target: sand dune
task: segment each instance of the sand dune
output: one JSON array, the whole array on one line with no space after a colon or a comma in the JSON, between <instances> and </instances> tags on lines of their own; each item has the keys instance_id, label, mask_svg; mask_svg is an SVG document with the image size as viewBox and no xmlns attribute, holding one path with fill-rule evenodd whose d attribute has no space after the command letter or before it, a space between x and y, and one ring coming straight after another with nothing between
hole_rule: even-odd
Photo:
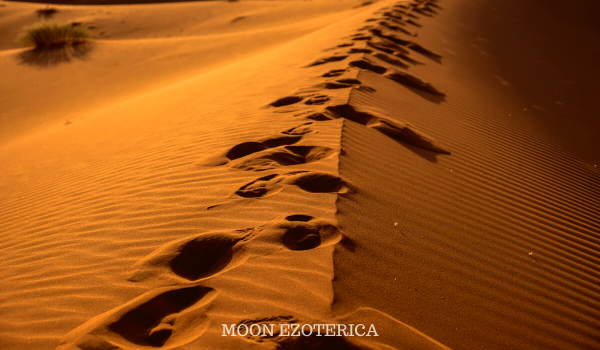
<instances>
[{"instance_id":1,"label":"sand dune","mask_svg":"<svg viewBox=\"0 0 600 350\"><path fill-rule=\"evenodd\" d=\"M3 1L0 12L0 59L4 82L0 99L0 210L0 277L0 347L10 349L247 349L591 349L600 347L600 254L600 199L597 102L588 96L598 83L598 72L586 58L597 50L579 37L548 43L546 38L572 29L573 35L598 37L583 1L565 11L544 2L419 0L373 2L220 2L137 5L59 6L55 20L91 27L98 38L86 51L32 52L10 43L22 26L35 23L39 5ZM375 325L378 336L284 336L286 326L316 324ZM275 327L274 335L223 336L223 325ZM586 52L585 64L565 65L565 53ZM555 86L546 77L561 77Z\"/></svg>"}]
</instances>

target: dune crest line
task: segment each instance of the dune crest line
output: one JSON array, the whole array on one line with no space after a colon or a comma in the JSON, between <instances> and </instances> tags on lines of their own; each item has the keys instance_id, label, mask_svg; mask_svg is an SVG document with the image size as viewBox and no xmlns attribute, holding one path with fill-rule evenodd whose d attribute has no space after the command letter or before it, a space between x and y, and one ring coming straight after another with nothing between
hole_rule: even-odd
<instances>
[{"instance_id":1,"label":"dune crest line","mask_svg":"<svg viewBox=\"0 0 600 350\"><path fill-rule=\"evenodd\" d=\"M235 346L274 343L278 349L383 349L408 346L415 349L449 349L415 329L377 310L361 307L348 314L335 317L331 311L334 245L352 251L354 245L333 220L299 212L286 215L260 225L233 230L209 231L168 242L133 265L127 281L151 286L149 291L126 303L91 319L66 335L57 349L103 350L148 347L167 349L194 348L201 344L228 344L219 333L222 325L246 326L269 324L323 324L327 323L372 324L382 330L380 337L371 339L343 335L333 338L310 336L286 337L278 327L275 335L265 337L250 335L235 339ZM436 154L451 154L442 144L408 122L391 117L384 109L367 108L353 100L353 93L377 94L378 86L371 86L360 80L363 74L375 74L418 94L440 101L446 96L431 83L406 72L413 65L423 65L428 60L439 62L442 56L416 43L419 16L434 16L440 8L435 0L416 0L382 8L359 29L334 48L326 50L327 55L301 67L311 74L318 74L320 82L300 89L294 94L276 99L263 107L261 111L299 119L299 125L267 137L237 144L196 161L194 166L205 169L224 168L233 172L256 173L255 179L231 190L224 202L208 206L205 210L220 210L240 201L256 201L275 198L283 191L296 191L297 201L319 195L351 195L357 189L340 177L337 168L341 148L336 149L310 138L324 130L337 132L341 144L341 130L347 122L371 129L402 143ZM279 256L291 266L278 267L277 273L306 264L308 269L303 281L313 275L322 275L323 279L313 284L318 291L311 298L321 298L324 306L319 312L298 313L292 301L272 302L280 304L281 314L265 314L253 319L229 313L226 306L235 301L237 273L263 267L259 274L268 276L275 268L267 265L271 256ZM334 171L323 171L327 164L334 164ZM277 274L266 278L277 284Z\"/></svg>"}]
</instances>

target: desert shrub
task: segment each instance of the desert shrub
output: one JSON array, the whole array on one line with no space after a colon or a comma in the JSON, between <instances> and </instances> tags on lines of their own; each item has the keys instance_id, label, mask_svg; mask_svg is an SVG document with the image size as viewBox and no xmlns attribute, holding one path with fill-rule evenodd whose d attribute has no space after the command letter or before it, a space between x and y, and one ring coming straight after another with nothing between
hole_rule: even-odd
<instances>
[{"instance_id":1,"label":"desert shrub","mask_svg":"<svg viewBox=\"0 0 600 350\"><path fill-rule=\"evenodd\" d=\"M53 23L42 23L26 29L25 33L22 35L20 39L23 44L29 46L33 45L36 49L40 49L54 47L59 47L69 45L75 45L85 43L91 39L89 32L81 26L76 26L68 24L65 25L61 25Z\"/></svg>"}]
</instances>

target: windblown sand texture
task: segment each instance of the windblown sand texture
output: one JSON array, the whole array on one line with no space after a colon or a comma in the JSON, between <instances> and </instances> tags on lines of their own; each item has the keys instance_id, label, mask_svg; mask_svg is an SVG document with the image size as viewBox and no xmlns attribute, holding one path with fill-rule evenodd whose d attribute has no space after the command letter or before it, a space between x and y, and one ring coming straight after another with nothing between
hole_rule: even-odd
<instances>
[{"instance_id":1,"label":"windblown sand texture","mask_svg":"<svg viewBox=\"0 0 600 350\"><path fill-rule=\"evenodd\" d=\"M75 1L56 7L51 20L87 27L97 38L90 44L42 51L21 48L13 41L23 26L46 20L35 13L44 5L0 1L0 247L0 348L5 349L529 349L600 349L600 121L598 46L599 31L595 21L600 5L582 0L566 3L506 0L430 0L359 2L318 0L310 2L280 1L198 2L125 5L109 1ZM224 324L264 324L375 324L379 337L344 337L222 336Z\"/></svg>"}]
</instances>

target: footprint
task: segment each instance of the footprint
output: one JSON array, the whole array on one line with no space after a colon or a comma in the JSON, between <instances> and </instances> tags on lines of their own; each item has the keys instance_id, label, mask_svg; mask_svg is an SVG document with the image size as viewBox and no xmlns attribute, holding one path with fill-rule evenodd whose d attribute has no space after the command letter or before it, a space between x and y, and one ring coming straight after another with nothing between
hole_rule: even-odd
<instances>
[{"instance_id":1,"label":"footprint","mask_svg":"<svg viewBox=\"0 0 600 350\"><path fill-rule=\"evenodd\" d=\"M329 89L336 89L351 88L355 87L354 84L343 82L339 80L338 81L330 82L326 82L315 86L316 88Z\"/></svg>"},{"instance_id":2,"label":"footprint","mask_svg":"<svg viewBox=\"0 0 600 350\"><path fill-rule=\"evenodd\" d=\"M326 108L333 114L339 117L344 118L374 129L386 135L395 139L420 148L443 154L450 154L450 152L441 147L434 139L418 130L413 126L407 123L395 122L390 120L371 111L361 111L348 104L343 105L331 106Z\"/></svg>"},{"instance_id":3,"label":"footprint","mask_svg":"<svg viewBox=\"0 0 600 350\"><path fill-rule=\"evenodd\" d=\"M326 57L318 60L306 66L307 67L311 67L328 63L330 62L334 62L341 61L347 58L349 56L347 55L336 55L334 56Z\"/></svg>"},{"instance_id":4,"label":"footprint","mask_svg":"<svg viewBox=\"0 0 600 350\"><path fill-rule=\"evenodd\" d=\"M403 47L388 40L381 38L377 38L379 39L368 42L367 45L385 53L390 54L396 54L400 52L404 54L409 54L409 51Z\"/></svg>"},{"instance_id":5,"label":"footprint","mask_svg":"<svg viewBox=\"0 0 600 350\"><path fill-rule=\"evenodd\" d=\"M272 174L257 179L239 188L234 194L246 198L251 198L266 197L267 194L271 195L279 192L282 188L282 186L276 186L282 179L273 180L280 176L276 174Z\"/></svg>"},{"instance_id":6,"label":"footprint","mask_svg":"<svg viewBox=\"0 0 600 350\"><path fill-rule=\"evenodd\" d=\"M299 90L299 94L294 96L288 96L273 102L262 108L268 108L275 107L277 108L292 105L302 101L307 105L316 105L323 104L330 100L329 96L317 93L306 93L315 91L314 86L313 88L303 89ZM292 111L288 109L283 109L281 112L284 113Z\"/></svg>"},{"instance_id":7,"label":"footprint","mask_svg":"<svg viewBox=\"0 0 600 350\"><path fill-rule=\"evenodd\" d=\"M387 68L376 64L366 56L362 58L362 59L350 62L349 66L356 67L374 72L382 75L389 79L401 84L407 86L431 93L440 96L445 96L445 94L434 87L429 83L417 77L405 72L402 72L392 68ZM384 57L378 56L374 56L374 57L381 59ZM392 58L385 58L389 61Z\"/></svg>"},{"instance_id":8,"label":"footprint","mask_svg":"<svg viewBox=\"0 0 600 350\"><path fill-rule=\"evenodd\" d=\"M442 9L442 7L441 7L436 3L432 1L431 1L426 4L429 6L434 7L438 9Z\"/></svg>"},{"instance_id":9,"label":"footprint","mask_svg":"<svg viewBox=\"0 0 600 350\"><path fill-rule=\"evenodd\" d=\"M378 65L366 57L361 58L361 59L353 61L349 63L349 66L367 70L369 70L378 74L382 74L386 73L387 69L387 68Z\"/></svg>"},{"instance_id":10,"label":"footprint","mask_svg":"<svg viewBox=\"0 0 600 350\"><path fill-rule=\"evenodd\" d=\"M332 70L324 74L323 77L332 77L339 76L345 73L346 70L344 69L335 69L337 70Z\"/></svg>"},{"instance_id":11,"label":"footprint","mask_svg":"<svg viewBox=\"0 0 600 350\"><path fill-rule=\"evenodd\" d=\"M358 41L362 41L371 40L372 38L371 36L359 34L354 36L353 36L351 40Z\"/></svg>"},{"instance_id":12,"label":"footprint","mask_svg":"<svg viewBox=\"0 0 600 350\"><path fill-rule=\"evenodd\" d=\"M409 56L407 55L410 53L401 51L397 51L393 53L395 56L400 58L414 65L421 65L425 64L419 61L415 60Z\"/></svg>"},{"instance_id":13,"label":"footprint","mask_svg":"<svg viewBox=\"0 0 600 350\"><path fill-rule=\"evenodd\" d=\"M342 78L344 79L339 79L335 81L342 84L355 85L360 85L363 83L359 80L354 78Z\"/></svg>"},{"instance_id":14,"label":"footprint","mask_svg":"<svg viewBox=\"0 0 600 350\"><path fill-rule=\"evenodd\" d=\"M326 112L312 112L302 116L306 117L305 118L317 121L325 121L329 120L336 119L335 117L330 114Z\"/></svg>"},{"instance_id":15,"label":"footprint","mask_svg":"<svg viewBox=\"0 0 600 350\"><path fill-rule=\"evenodd\" d=\"M416 36L416 34L409 31L401 27L397 26L396 26L385 21L380 21L379 24L380 25L385 27L389 29L394 31L398 31L411 36Z\"/></svg>"},{"instance_id":16,"label":"footprint","mask_svg":"<svg viewBox=\"0 0 600 350\"><path fill-rule=\"evenodd\" d=\"M299 96L288 96L279 99L273 102L266 106L267 107L281 107L286 106L297 103L303 100L303 97Z\"/></svg>"},{"instance_id":17,"label":"footprint","mask_svg":"<svg viewBox=\"0 0 600 350\"><path fill-rule=\"evenodd\" d=\"M409 40L405 40L381 28L376 28L371 30L372 34L376 36L382 38L384 38L390 41L403 46L407 46L413 42Z\"/></svg>"},{"instance_id":18,"label":"footprint","mask_svg":"<svg viewBox=\"0 0 600 350\"><path fill-rule=\"evenodd\" d=\"M406 46L407 47L428 57L434 59L438 59L442 58L442 56L430 50L425 48L419 44L413 42Z\"/></svg>"},{"instance_id":19,"label":"footprint","mask_svg":"<svg viewBox=\"0 0 600 350\"><path fill-rule=\"evenodd\" d=\"M347 47L353 46L355 44L352 42L348 42L350 43L344 43L337 45L334 47L328 48L323 51L325 51L338 50L336 49Z\"/></svg>"},{"instance_id":20,"label":"footprint","mask_svg":"<svg viewBox=\"0 0 600 350\"><path fill-rule=\"evenodd\" d=\"M296 134L288 134L282 133L281 135L277 135L273 137L266 138L260 141L256 141L244 142L236 145L223 153L208 157L195 163L196 165L205 166L220 166L255 153L279 146L295 144L301 140L303 136Z\"/></svg>"},{"instance_id":21,"label":"footprint","mask_svg":"<svg viewBox=\"0 0 600 350\"><path fill-rule=\"evenodd\" d=\"M371 53L374 52L370 49L360 48L352 48L348 53L352 54L367 53Z\"/></svg>"},{"instance_id":22,"label":"footprint","mask_svg":"<svg viewBox=\"0 0 600 350\"><path fill-rule=\"evenodd\" d=\"M358 89L363 91L367 91L374 92L375 89L365 85L357 79L351 78L344 78L340 79L334 80L314 85L313 86L301 91L317 91L326 89L328 90L332 90L350 88Z\"/></svg>"},{"instance_id":23,"label":"footprint","mask_svg":"<svg viewBox=\"0 0 600 350\"><path fill-rule=\"evenodd\" d=\"M402 39L395 35L383 30L380 28L376 28L371 30L374 35L388 40L392 42L406 47L423 55L435 60L439 60L442 56L432 51L413 41Z\"/></svg>"},{"instance_id":24,"label":"footprint","mask_svg":"<svg viewBox=\"0 0 600 350\"><path fill-rule=\"evenodd\" d=\"M407 69L409 66L403 62L397 59L391 57L383 53L378 53L373 56L385 62L401 68Z\"/></svg>"},{"instance_id":25,"label":"footprint","mask_svg":"<svg viewBox=\"0 0 600 350\"><path fill-rule=\"evenodd\" d=\"M137 282L175 275L190 281L196 281L213 275L227 268L232 261L237 244L248 240L252 232L242 230L227 233L221 232L211 232L181 239L165 244L134 265L128 281Z\"/></svg>"},{"instance_id":26,"label":"footprint","mask_svg":"<svg viewBox=\"0 0 600 350\"><path fill-rule=\"evenodd\" d=\"M437 12L429 7L428 4L422 4L413 8L413 11L425 16L432 17L437 14Z\"/></svg>"},{"instance_id":27,"label":"footprint","mask_svg":"<svg viewBox=\"0 0 600 350\"><path fill-rule=\"evenodd\" d=\"M285 218L288 221L294 221L307 222L313 219L314 217L308 215L298 214L293 214L295 215L290 215Z\"/></svg>"},{"instance_id":28,"label":"footprint","mask_svg":"<svg viewBox=\"0 0 600 350\"><path fill-rule=\"evenodd\" d=\"M231 162L230 167L247 171L263 171L280 167L314 162L331 157L337 152L329 147L315 146L286 146L267 150L253 155L237 161Z\"/></svg>"},{"instance_id":29,"label":"footprint","mask_svg":"<svg viewBox=\"0 0 600 350\"><path fill-rule=\"evenodd\" d=\"M282 132L282 134L291 135L305 135L314 132L314 131L310 126L314 124L312 122L308 122L292 128Z\"/></svg>"},{"instance_id":30,"label":"footprint","mask_svg":"<svg viewBox=\"0 0 600 350\"><path fill-rule=\"evenodd\" d=\"M292 172L281 175L274 174L265 176L257 179L239 188L234 194L241 197L248 198L268 197L281 191L285 185L294 185L307 192L316 193L343 193L347 192L348 188L344 181L337 176L331 174L318 172L299 171L297 172Z\"/></svg>"},{"instance_id":31,"label":"footprint","mask_svg":"<svg viewBox=\"0 0 600 350\"><path fill-rule=\"evenodd\" d=\"M423 26L418 23L414 21L409 19L410 20L406 20L406 23L410 24L419 28Z\"/></svg>"},{"instance_id":32,"label":"footprint","mask_svg":"<svg viewBox=\"0 0 600 350\"><path fill-rule=\"evenodd\" d=\"M267 139L263 141L257 142L247 142L239 144L230 149L225 155L228 159L233 160L241 158L253 153L255 153L267 149L284 145L288 145L293 144L298 142L302 137L297 135L289 135L287 136L281 136Z\"/></svg>"},{"instance_id":33,"label":"footprint","mask_svg":"<svg viewBox=\"0 0 600 350\"><path fill-rule=\"evenodd\" d=\"M325 103L330 100L329 96L325 95L317 95L307 99L305 102L305 104L310 105L320 105Z\"/></svg>"},{"instance_id":34,"label":"footprint","mask_svg":"<svg viewBox=\"0 0 600 350\"><path fill-rule=\"evenodd\" d=\"M383 74L388 78L401 84L408 86L431 93L437 95L442 96L446 94L433 87L430 83L408 73L395 70Z\"/></svg>"},{"instance_id":35,"label":"footprint","mask_svg":"<svg viewBox=\"0 0 600 350\"><path fill-rule=\"evenodd\" d=\"M402 22L418 27L422 27L420 24L412 20L411 18L418 19L418 17L409 13L404 12L395 10L397 11L391 12L392 11L385 12L384 11L383 16L397 23Z\"/></svg>"},{"instance_id":36,"label":"footprint","mask_svg":"<svg viewBox=\"0 0 600 350\"><path fill-rule=\"evenodd\" d=\"M66 335L57 349L69 349L73 348L106 350L111 349L137 349L141 346L160 347L164 349L170 349L186 344L202 335L210 325L205 312L218 293L214 289L201 286L192 286L183 288L161 288L144 294L121 306L95 317Z\"/></svg>"},{"instance_id":37,"label":"footprint","mask_svg":"<svg viewBox=\"0 0 600 350\"><path fill-rule=\"evenodd\" d=\"M313 193L343 193L347 192L347 186L343 180L337 176L328 173L310 172L310 173L298 175L289 179L290 183L297 186L305 191Z\"/></svg>"},{"instance_id":38,"label":"footprint","mask_svg":"<svg viewBox=\"0 0 600 350\"><path fill-rule=\"evenodd\" d=\"M348 240L335 225L323 220L318 220L311 216L307 215L297 215L287 216L284 222L279 223L276 227L282 231L281 241L289 249L295 251L300 251L314 249L320 246L325 245L335 244L343 240Z\"/></svg>"},{"instance_id":39,"label":"footprint","mask_svg":"<svg viewBox=\"0 0 600 350\"><path fill-rule=\"evenodd\" d=\"M450 152L438 145L437 142L408 123L402 124L397 123L384 119L377 119L366 125L386 135L398 140L415 146L424 149L443 154L450 154Z\"/></svg>"}]
</instances>

